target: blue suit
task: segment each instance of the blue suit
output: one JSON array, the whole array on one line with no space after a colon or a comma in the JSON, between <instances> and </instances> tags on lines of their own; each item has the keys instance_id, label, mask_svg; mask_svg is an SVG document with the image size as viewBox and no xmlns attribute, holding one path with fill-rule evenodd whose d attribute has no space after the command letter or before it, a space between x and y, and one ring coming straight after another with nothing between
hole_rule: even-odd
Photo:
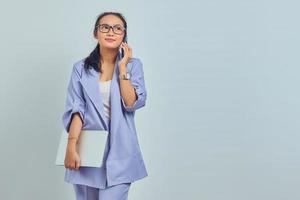
<instances>
[{"instance_id":1,"label":"blue suit","mask_svg":"<svg viewBox=\"0 0 300 200\"><path fill-rule=\"evenodd\" d=\"M119 67L117 63L121 59L119 53L118 55L115 64L111 85L111 119L107 121L104 111L102 99L99 90L99 73L92 68L87 71L83 68L84 63L84 59L77 61L73 66L72 72L67 90L67 95L65 109L62 118L64 128L68 133L71 121L72 114L78 112L83 121L83 130L108 130L109 134L103 159L104 163L102 167L97 168L91 167L80 167L79 170L71 170L66 167L65 176L65 181L70 183L87 185L93 187L100 188L104 188L122 183L130 183L148 176L147 171L144 163L137 136L134 119L135 111L145 105L147 94L144 78L143 65L139 58L132 58L126 67L127 71L131 73L131 82L135 89L138 98L132 107L126 106L120 92L119 81Z\"/></svg>"}]
</instances>

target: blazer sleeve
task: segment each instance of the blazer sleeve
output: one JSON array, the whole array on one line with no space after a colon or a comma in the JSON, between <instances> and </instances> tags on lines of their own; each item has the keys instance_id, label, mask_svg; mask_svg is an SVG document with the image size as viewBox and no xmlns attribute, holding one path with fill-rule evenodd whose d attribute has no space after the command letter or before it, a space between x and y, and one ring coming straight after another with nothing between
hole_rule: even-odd
<instances>
[{"instance_id":1,"label":"blazer sleeve","mask_svg":"<svg viewBox=\"0 0 300 200\"><path fill-rule=\"evenodd\" d=\"M67 89L67 93L66 97L65 108L64 112L62 116L62 120L64 128L68 133L70 131L69 130L73 114L78 112L80 116L82 121L84 122L84 116L85 112L86 104L85 100L83 96L82 86L80 82L79 83L80 77L74 63L71 75Z\"/></svg>"},{"instance_id":2,"label":"blazer sleeve","mask_svg":"<svg viewBox=\"0 0 300 200\"><path fill-rule=\"evenodd\" d=\"M122 106L125 111L129 112L133 112L142 107L145 106L147 97L147 92L145 84L144 76L143 65L140 59L136 59L133 64L131 71L131 78L130 80L134 88L138 98L136 100L133 105L133 106L130 107L125 105L125 103L122 96L121 95Z\"/></svg>"}]
</instances>

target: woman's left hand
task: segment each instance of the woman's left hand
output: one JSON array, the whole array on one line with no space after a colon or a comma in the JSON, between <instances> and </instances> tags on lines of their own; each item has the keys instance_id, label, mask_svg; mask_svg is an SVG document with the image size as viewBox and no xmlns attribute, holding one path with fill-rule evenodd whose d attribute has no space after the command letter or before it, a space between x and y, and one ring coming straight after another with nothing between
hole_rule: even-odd
<instances>
[{"instance_id":1,"label":"woman's left hand","mask_svg":"<svg viewBox=\"0 0 300 200\"><path fill-rule=\"evenodd\" d=\"M121 67L121 66L124 67L128 64L129 61L132 57L132 50L131 48L127 43L123 42L122 43L120 46L120 48L123 48L124 52L124 57L118 62L118 66Z\"/></svg>"}]
</instances>

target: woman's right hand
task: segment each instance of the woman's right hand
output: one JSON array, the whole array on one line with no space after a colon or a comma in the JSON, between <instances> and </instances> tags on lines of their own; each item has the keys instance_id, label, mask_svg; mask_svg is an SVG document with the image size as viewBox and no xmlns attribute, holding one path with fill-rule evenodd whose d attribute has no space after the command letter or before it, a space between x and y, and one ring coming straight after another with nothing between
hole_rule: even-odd
<instances>
[{"instance_id":1,"label":"woman's right hand","mask_svg":"<svg viewBox=\"0 0 300 200\"><path fill-rule=\"evenodd\" d=\"M64 163L65 167L70 169L73 170L73 169L78 170L80 166L80 157L78 153L76 151L74 147L68 145L67 148L66 152L65 159Z\"/></svg>"}]
</instances>

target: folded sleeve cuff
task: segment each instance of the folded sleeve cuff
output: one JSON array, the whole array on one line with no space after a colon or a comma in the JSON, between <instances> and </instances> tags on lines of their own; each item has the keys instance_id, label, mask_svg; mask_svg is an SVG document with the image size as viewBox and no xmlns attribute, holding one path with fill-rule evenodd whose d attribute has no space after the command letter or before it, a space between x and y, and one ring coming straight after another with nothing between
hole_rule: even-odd
<instances>
[{"instance_id":1,"label":"folded sleeve cuff","mask_svg":"<svg viewBox=\"0 0 300 200\"><path fill-rule=\"evenodd\" d=\"M65 110L62 117L63 125L66 131L69 132L69 130L72 119L73 114L78 112L82 121L82 123L84 123L84 119L86 103L84 97L82 89L82 87L79 80L80 80L79 72L74 64L73 69L69 82L67 90L67 95L65 107Z\"/></svg>"},{"instance_id":2,"label":"folded sleeve cuff","mask_svg":"<svg viewBox=\"0 0 300 200\"><path fill-rule=\"evenodd\" d=\"M126 105L122 97L121 98L122 104L125 110L129 112L133 112L139 108L143 107L144 105L145 107L145 97L144 93L140 90L136 88L135 87L135 91L137 95L137 99L136 100L132 106L126 106Z\"/></svg>"},{"instance_id":3,"label":"folded sleeve cuff","mask_svg":"<svg viewBox=\"0 0 300 200\"><path fill-rule=\"evenodd\" d=\"M79 113L80 117L82 121L83 124L84 122L84 112L85 112L83 107L84 106L77 102L74 102L70 108L63 114L63 124L66 131L69 132L69 130L71 123L73 114L78 113Z\"/></svg>"}]
</instances>

